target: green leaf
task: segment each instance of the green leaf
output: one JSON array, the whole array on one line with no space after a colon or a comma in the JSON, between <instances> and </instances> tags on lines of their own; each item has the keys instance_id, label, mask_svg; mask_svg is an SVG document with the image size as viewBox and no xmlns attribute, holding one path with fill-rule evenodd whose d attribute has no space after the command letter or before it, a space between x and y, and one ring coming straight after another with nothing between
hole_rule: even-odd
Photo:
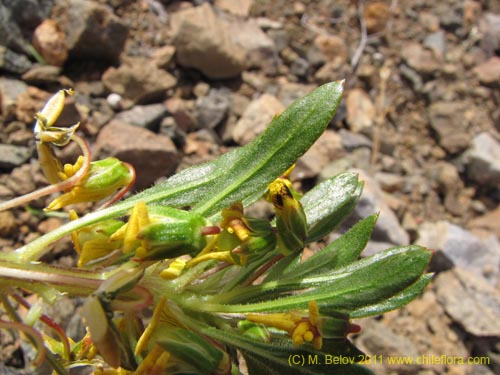
<instances>
[{"instance_id":1,"label":"green leaf","mask_svg":"<svg viewBox=\"0 0 500 375\"><path fill-rule=\"evenodd\" d=\"M268 343L257 341L245 336L228 331L223 331L212 328L208 328L202 333L227 345L237 348L241 351L247 363L250 375L271 374L279 375L284 374L310 375L315 374L362 375L372 375L371 371L355 363L363 357L361 352L346 340L338 341L325 341L322 351L314 350L309 344L296 347L289 338L273 337L272 342ZM334 357L345 358L346 364L333 365Z\"/></svg>"},{"instance_id":2,"label":"green leaf","mask_svg":"<svg viewBox=\"0 0 500 375\"><path fill-rule=\"evenodd\" d=\"M293 309L306 309L309 301L316 300L321 309L334 310L347 313L351 311L362 307L379 303L397 294L420 278L430 259L431 253L420 246L410 245L410 246L393 248L332 271L327 271L317 275L301 278L274 281L244 288L236 288L231 292L213 297L214 305L209 302L197 308L206 311L216 311L230 313L286 311ZM294 295L286 295L292 291ZM221 306L221 302L229 303ZM190 302L196 305L196 300ZM261 302L249 303L256 300ZM233 304L236 302L245 304Z\"/></svg>"},{"instance_id":3,"label":"green leaf","mask_svg":"<svg viewBox=\"0 0 500 375\"><path fill-rule=\"evenodd\" d=\"M334 229L349 215L356 205L361 195L363 183L358 181L358 175L354 173L342 173L332 178L322 182L306 194L301 200L306 215L307 221L310 227L308 237L306 242L309 243L320 239L327 235Z\"/></svg>"},{"instance_id":4,"label":"green leaf","mask_svg":"<svg viewBox=\"0 0 500 375\"><path fill-rule=\"evenodd\" d=\"M347 232L324 248L320 250L304 262L289 270L283 275L282 279L291 278L303 277L314 274L318 274L326 270L333 270L351 263L358 258L366 246L369 240L377 219L378 215L374 214L360 221Z\"/></svg>"},{"instance_id":5,"label":"green leaf","mask_svg":"<svg viewBox=\"0 0 500 375\"><path fill-rule=\"evenodd\" d=\"M425 274L419 278L416 282L412 284L399 293L379 303L361 307L350 312L350 318L360 318L374 315L378 315L383 313L397 309L407 304L420 295L433 278L433 274Z\"/></svg>"},{"instance_id":6,"label":"green leaf","mask_svg":"<svg viewBox=\"0 0 500 375\"><path fill-rule=\"evenodd\" d=\"M230 163L223 166L224 176L216 181L207 191L203 198L194 208L198 212L206 215L210 215L234 202L256 194L262 195L268 184L286 170L302 155L306 152L323 132L329 123L339 105L343 89L343 82L333 82L321 86L308 95L296 101L291 105L280 115L275 117L264 133L251 143L239 149L238 158Z\"/></svg>"},{"instance_id":7,"label":"green leaf","mask_svg":"<svg viewBox=\"0 0 500 375\"><path fill-rule=\"evenodd\" d=\"M185 362L187 365L195 367L200 373L209 374L215 371L223 358L222 351L198 335L190 331L180 328L169 327L169 330L164 330L163 334L156 339L156 342L175 357Z\"/></svg>"}]
</instances>

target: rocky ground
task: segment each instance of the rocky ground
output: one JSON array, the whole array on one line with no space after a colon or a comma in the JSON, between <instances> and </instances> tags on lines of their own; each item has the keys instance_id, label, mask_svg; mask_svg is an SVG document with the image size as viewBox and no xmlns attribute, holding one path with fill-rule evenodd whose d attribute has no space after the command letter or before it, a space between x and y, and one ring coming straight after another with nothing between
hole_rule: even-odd
<instances>
[{"instance_id":1,"label":"rocky ground","mask_svg":"<svg viewBox=\"0 0 500 375\"><path fill-rule=\"evenodd\" d=\"M445 364L389 365L386 360L370 365L381 374L500 374L500 134L500 3L494 0L474 1L389 0L385 1L320 0L310 1L216 0L212 1L106 0L19 0L0 3L0 200L4 200L46 185L37 165L32 132L33 115L57 89L73 86L77 94L68 101L59 125L69 125L81 120L80 132L91 141L95 159L111 155L133 164L138 169L137 191L189 165L209 160L233 147L250 142L277 113L321 83L346 78L345 100L325 133L299 163L292 178L306 190L316 182L347 170L356 169L365 181L364 195L351 221L377 211L382 213L366 255L394 245L417 243L437 250L430 268L437 276L422 297L403 309L374 319L360 321L363 331L355 340L368 354L389 356L446 356ZM38 215L49 199L33 201L33 211L18 209L0 213L0 245L6 252L58 227L64 219ZM18 344L1 330L2 360L9 369L23 365L23 353ZM64 240L55 246L52 256L61 264L73 264L71 245ZM450 358L489 357L489 366L452 364ZM74 161L76 150L70 147L62 152L65 159ZM34 62L33 46L46 62L45 66ZM74 308L67 308L61 319L72 317Z\"/></svg>"}]
</instances>

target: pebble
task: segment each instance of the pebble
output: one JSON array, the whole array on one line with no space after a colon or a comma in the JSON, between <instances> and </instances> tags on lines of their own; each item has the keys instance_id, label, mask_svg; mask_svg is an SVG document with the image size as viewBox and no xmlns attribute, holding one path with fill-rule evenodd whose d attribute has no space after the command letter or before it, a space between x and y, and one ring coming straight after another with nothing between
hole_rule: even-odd
<instances>
[{"instance_id":1,"label":"pebble","mask_svg":"<svg viewBox=\"0 0 500 375\"><path fill-rule=\"evenodd\" d=\"M466 130L468 125L467 120L463 115L463 109L467 108L467 104L462 102L443 102L435 102L430 105L428 113L431 127L435 130L438 136L440 145L447 151L452 154L454 154L465 150L470 145L470 136Z\"/></svg>"},{"instance_id":2,"label":"pebble","mask_svg":"<svg viewBox=\"0 0 500 375\"><path fill-rule=\"evenodd\" d=\"M487 283L483 278L459 268L454 268L456 269L440 273L435 279L434 283L438 300L443 306L447 314L468 333L478 337L500 337L500 321L498 318L500 315L500 292L492 286Z\"/></svg>"},{"instance_id":3,"label":"pebble","mask_svg":"<svg viewBox=\"0 0 500 375\"><path fill-rule=\"evenodd\" d=\"M465 155L467 177L482 186L500 190L499 182L500 180L500 143L492 137L489 133L484 132L477 135L472 141L472 145Z\"/></svg>"},{"instance_id":4,"label":"pebble","mask_svg":"<svg viewBox=\"0 0 500 375\"><path fill-rule=\"evenodd\" d=\"M31 68L32 64L29 59L25 56L21 54L15 52L9 49L4 46L0 45L0 70L16 74L24 73Z\"/></svg>"},{"instance_id":5,"label":"pebble","mask_svg":"<svg viewBox=\"0 0 500 375\"><path fill-rule=\"evenodd\" d=\"M373 320L364 322L362 332L357 342L363 350L365 350L370 354L381 356L384 358L396 356L402 356L418 357L418 350L409 338L395 333L388 327L384 323ZM390 366L390 370L391 370L399 374L408 373L410 366L411 368L412 373L416 373L415 368L419 366L399 365L395 365Z\"/></svg>"},{"instance_id":6,"label":"pebble","mask_svg":"<svg viewBox=\"0 0 500 375\"><path fill-rule=\"evenodd\" d=\"M220 20L216 15L211 5L204 2L202 5L176 12L171 15L171 24L174 43L176 50L176 58L178 63L183 66L195 68L199 70L209 78L222 79L236 77L244 70L245 62L245 52L232 41L227 23Z\"/></svg>"},{"instance_id":7,"label":"pebble","mask_svg":"<svg viewBox=\"0 0 500 375\"><path fill-rule=\"evenodd\" d=\"M245 54L245 69L257 68L267 75L275 75L279 64L278 52L274 40L270 37L260 28L255 20L251 20L243 21L238 19L228 23L228 28L227 32L230 37L231 42Z\"/></svg>"},{"instance_id":8,"label":"pebble","mask_svg":"<svg viewBox=\"0 0 500 375\"><path fill-rule=\"evenodd\" d=\"M376 108L369 96L363 89L352 89L347 94L345 101L347 109L347 117L346 119L351 131L355 133L362 133L371 131L371 127L373 126L376 113Z\"/></svg>"},{"instance_id":9,"label":"pebble","mask_svg":"<svg viewBox=\"0 0 500 375\"><path fill-rule=\"evenodd\" d=\"M364 16L368 33L375 33L383 31L385 28L390 16L390 11L389 6L386 2L380 1L377 1L366 4L364 11Z\"/></svg>"},{"instance_id":10,"label":"pebble","mask_svg":"<svg viewBox=\"0 0 500 375\"><path fill-rule=\"evenodd\" d=\"M374 241L386 242L398 245L409 245L409 235L403 228L394 212L390 208L386 201L384 194L376 180L371 177L363 170L354 170L350 170L359 174L359 179L364 182L364 188L359 202L347 222L341 225L347 227L364 218L374 213L379 212L379 216L371 238Z\"/></svg>"},{"instance_id":11,"label":"pebble","mask_svg":"<svg viewBox=\"0 0 500 375\"><path fill-rule=\"evenodd\" d=\"M73 0L69 2L62 2L55 19L63 31L66 37L67 45L70 57L85 59L91 59L106 60L112 63L117 63L125 45L128 34L128 28L118 17L114 15L112 8L106 5L91 1L83 0Z\"/></svg>"},{"instance_id":12,"label":"pebble","mask_svg":"<svg viewBox=\"0 0 500 375\"><path fill-rule=\"evenodd\" d=\"M421 44L415 42L411 42L404 45L401 51L401 55L408 65L419 73L421 74L428 75L435 73L436 71L440 69L440 63L431 51L424 48Z\"/></svg>"},{"instance_id":13,"label":"pebble","mask_svg":"<svg viewBox=\"0 0 500 375\"><path fill-rule=\"evenodd\" d=\"M249 13L254 1L252 0L215 0L214 5L221 9L237 16L244 17L248 17Z\"/></svg>"},{"instance_id":14,"label":"pebble","mask_svg":"<svg viewBox=\"0 0 500 375\"><path fill-rule=\"evenodd\" d=\"M123 99L127 99L136 104L145 104L165 97L167 90L175 86L177 81L173 76L164 70L160 69L149 59L141 57L129 58L117 68L113 67L108 68L103 74L102 79L105 86L109 91L120 95Z\"/></svg>"},{"instance_id":15,"label":"pebble","mask_svg":"<svg viewBox=\"0 0 500 375\"><path fill-rule=\"evenodd\" d=\"M13 145L7 144L0 144L0 168L5 169L12 169L21 165L28 161L33 154L33 150L27 147Z\"/></svg>"},{"instance_id":16,"label":"pebble","mask_svg":"<svg viewBox=\"0 0 500 375\"><path fill-rule=\"evenodd\" d=\"M62 75L62 69L60 66L50 65L34 65L27 71L21 76L22 80L31 84L38 85L56 84L65 87L74 87L74 83L68 78Z\"/></svg>"},{"instance_id":17,"label":"pebble","mask_svg":"<svg viewBox=\"0 0 500 375\"><path fill-rule=\"evenodd\" d=\"M341 138L342 144L346 151L351 151L358 148L363 147L370 149L372 148L372 142L369 138L362 134L350 132L345 129L340 129L338 132Z\"/></svg>"},{"instance_id":18,"label":"pebble","mask_svg":"<svg viewBox=\"0 0 500 375\"><path fill-rule=\"evenodd\" d=\"M481 84L488 86L500 86L500 57L495 56L480 64L475 67L473 71L479 80Z\"/></svg>"},{"instance_id":19,"label":"pebble","mask_svg":"<svg viewBox=\"0 0 500 375\"><path fill-rule=\"evenodd\" d=\"M423 43L424 47L428 48L434 52L435 56L439 59L443 59L446 53L447 45L445 31L440 30L426 36Z\"/></svg>"},{"instance_id":20,"label":"pebble","mask_svg":"<svg viewBox=\"0 0 500 375\"><path fill-rule=\"evenodd\" d=\"M315 89L316 85L306 84L285 81L281 82L279 86L278 97L279 101L284 104L282 105L288 106L298 99L306 95L311 92Z\"/></svg>"},{"instance_id":21,"label":"pebble","mask_svg":"<svg viewBox=\"0 0 500 375\"><path fill-rule=\"evenodd\" d=\"M111 93L107 96L106 100L108 104L112 109L116 110L120 110L121 108L121 104L122 96L116 93Z\"/></svg>"},{"instance_id":22,"label":"pebble","mask_svg":"<svg viewBox=\"0 0 500 375\"><path fill-rule=\"evenodd\" d=\"M323 168L318 177L318 181L322 181L344 172L353 168L357 168L363 170L370 170L370 161L371 151L367 148L361 147L363 148L357 148L349 152L343 157L334 161Z\"/></svg>"},{"instance_id":23,"label":"pebble","mask_svg":"<svg viewBox=\"0 0 500 375\"><path fill-rule=\"evenodd\" d=\"M480 43L481 49L485 52L487 56L494 56L496 51L500 48L500 14L492 12L484 13L479 22L479 31L483 34Z\"/></svg>"},{"instance_id":24,"label":"pebble","mask_svg":"<svg viewBox=\"0 0 500 375\"><path fill-rule=\"evenodd\" d=\"M18 97L22 94L27 91L28 85L20 80L3 76L0 76L0 107L2 115L7 119L14 117L17 107L17 103Z\"/></svg>"},{"instance_id":25,"label":"pebble","mask_svg":"<svg viewBox=\"0 0 500 375\"><path fill-rule=\"evenodd\" d=\"M170 45L165 45L167 46L160 47L155 50L152 57L157 67L161 69L166 69L173 63L176 50L174 46Z\"/></svg>"},{"instance_id":26,"label":"pebble","mask_svg":"<svg viewBox=\"0 0 500 375\"><path fill-rule=\"evenodd\" d=\"M47 19L42 22L34 31L32 40L33 46L41 55L49 65L59 66L63 66L68 56L68 47L66 41L66 37L56 21L52 19Z\"/></svg>"},{"instance_id":27,"label":"pebble","mask_svg":"<svg viewBox=\"0 0 500 375\"><path fill-rule=\"evenodd\" d=\"M500 238L500 205L496 209L476 218L472 219L468 224L470 228L475 229L482 229L493 233Z\"/></svg>"},{"instance_id":28,"label":"pebble","mask_svg":"<svg viewBox=\"0 0 500 375\"><path fill-rule=\"evenodd\" d=\"M97 138L95 146L95 156L102 158L110 156L114 156L123 161L131 164L136 168L137 178L134 187L138 190L146 188L152 185L154 181L161 177L169 176L174 172L179 162L179 157L175 146L168 136L156 135L151 131L116 120L113 120L102 129Z\"/></svg>"},{"instance_id":29,"label":"pebble","mask_svg":"<svg viewBox=\"0 0 500 375\"><path fill-rule=\"evenodd\" d=\"M269 94L264 94L252 101L248 106L241 118L237 123L233 130L233 138L239 145L244 145L250 142L266 129L269 123L271 122L275 115L280 114L285 108L283 104L275 97Z\"/></svg>"},{"instance_id":30,"label":"pebble","mask_svg":"<svg viewBox=\"0 0 500 375\"><path fill-rule=\"evenodd\" d=\"M422 224L418 231L418 237L416 243L429 248L440 252L440 256L444 256L453 266L462 268L479 276L483 277L493 285L499 280L500 272L497 267L493 272L489 272L489 265L496 265L500 264L500 249L494 244L486 243L469 231L446 221L439 221L437 222L427 222Z\"/></svg>"},{"instance_id":31,"label":"pebble","mask_svg":"<svg viewBox=\"0 0 500 375\"><path fill-rule=\"evenodd\" d=\"M323 60L332 63L337 66L339 66L347 61L348 55L348 49L343 38L335 35L328 35L320 34L313 40L313 46L317 48L321 52L323 56Z\"/></svg>"},{"instance_id":32,"label":"pebble","mask_svg":"<svg viewBox=\"0 0 500 375\"><path fill-rule=\"evenodd\" d=\"M18 195L22 195L26 194L35 190L36 188L35 182L33 180L32 169L30 164L24 164L15 168L11 171L9 179L7 181L6 186L13 191Z\"/></svg>"},{"instance_id":33,"label":"pebble","mask_svg":"<svg viewBox=\"0 0 500 375\"><path fill-rule=\"evenodd\" d=\"M345 154L342 144L341 138L337 133L332 130L327 129L318 139L308 151L297 161L296 168L294 171L294 175L299 179L314 178L332 161L341 157Z\"/></svg>"},{"instance_id":34,"label":"pebble","mask_svg":"<svg viewBox=\"0 0 500 375\"><path fill-rule=\"evenodd\" d=\"M120 121L156 132L158 130L161 120L166 116L168 112L166 106L160 103L159 104L139 105L134 106L129 110L118 113L114 118Z\"/></svg>"},{"instance_id":35,"label":"pebble","mask_svg":"<svg viewBox=\"0 0 500 375\"><path fill-rule=\"evenodd\" d=\"M208 128L213 129L222 123L228 112L230 105L231 97L231 93L229 89L223 88L221 89L211 89L208 94L209 95L199 97L196 101L195 106L195 114L197 121L198 128Z\"/></svg>"},{"instance_id":36,"label":"pebble","mask_svg":"<svg viewBox=\"0 0 500 375\"><path fill-rule=\"evenodd\" d=\"M12 236L17 232L17 226L18 224L14 215L11 211L3 211L1 212L0 213L0 237L7 238L11 237Z\"/></svg>"},{"instance_id":37,"label":"pebble","mask_svg":"<svg viewBox=\"0 0 500 375\"><path fill-rule=\"evenodd\" d=\"M180 130L184 132L195 130L197 127L196 120L194 112L194 102L190 100L184 100L180 98L174 97L166 100L165 104L169 113L171 114Z\"/></svg>"}]
</instances>

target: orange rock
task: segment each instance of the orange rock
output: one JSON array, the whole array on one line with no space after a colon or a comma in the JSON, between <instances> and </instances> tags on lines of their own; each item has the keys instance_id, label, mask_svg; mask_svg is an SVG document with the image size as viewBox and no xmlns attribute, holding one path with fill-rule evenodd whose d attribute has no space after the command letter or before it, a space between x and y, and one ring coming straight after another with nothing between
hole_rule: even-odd
<instances>
[{"instance_id":1,"label":"orange rock","mask_svg":"<svg viewBox=\"0 0 500 375\"><path fill-rule=\"evenodd\" d=\"M68 51L65 34L61 30L57 22L51 19L48 19L43 22L35 29L33 37L33 46L42 56L49 65L62 66L65 62L68 56Z\"/></svg>"},{"instance_id":2,"label":"orange rock","mask_svg":"<svg viewBox=\"0 0 500 375\"><path fill-rule=\"evenodd\" d=\"M364 12L364 16L368 33L374 33L378 32L383 31L386 25L390 15L389 7L386 2L378 1L366 5Z\"/></svg>"}]
</instances>

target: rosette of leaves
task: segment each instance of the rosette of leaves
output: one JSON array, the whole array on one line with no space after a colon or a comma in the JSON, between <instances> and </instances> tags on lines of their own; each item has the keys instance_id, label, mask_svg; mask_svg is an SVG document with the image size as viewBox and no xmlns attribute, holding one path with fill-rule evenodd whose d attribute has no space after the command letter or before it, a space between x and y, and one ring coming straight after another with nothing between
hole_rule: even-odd
<instances>
[{"instance_id":1,"label":"rosette of leaves","mask_svg":"<svg viewBox=\"0 0 500 375\"><path fill-rule=\"evenodd\" d=\"M278 248L251 258L247 264L222 267L215 261L203 262L189 269L173 280L165 280L160 277L163 261L149 263L141 277L135 277L130 287L139 286L151 293L154 301L152 308L163 298L167 299L156 329L150 340L158 344L172 356L173 360L166 373L239 373L238 352L244 357L249 374L370 374L370 370L357 363L363 358L360 351L348 340L348 320L376 315L399 308L417 297L430 281L431 275L424 273L431 256L430 251L415 245L391 248L366 258L359 258L374 228L379 214L373 213L302 263L300 251L280 258ZM47 234L0 260L0 271L6 267L21 269L26 262L37 261L47 250L50 243L79 229L110 219L122 218L139 200L151 205L163 205L190 209L215 224L220 218L221 210L238 201L247 206L263 196L269 183L277 178L308 150L329 124L341 100L343 88L343 82L333 82L322 86L294 103L272 121L264 133L248 145L231 151L210 162L189 168L157 185L108 208L88 214ZM307 219L308 234L304 245L327 237L353 210L362 192L362 183L354 173L342 173L319 184L300 199ZM268 314L294 312L306 315L310 301L316 301L321 318L326 322L321 350L307 343L297 346L283 331L255 326L252 335L240 329L248 314ZM94 293L91 287L49 282L51 288L78 295ZM133 354L133 340L127 340L129 347L120 354L132 372L144 357ZM326 355L350 358L352 363L335 366L322 360ZM28 271L57 274L58 270L33 263ZM297 358L316 358L300 366L289 362L293 355ZM124 258L115 268L126 268L133 260ZM89 279L97 280L100 270L89 270ZM130 337L134 332L122 333L120 337ZM75 281L83 275L75 272ZM24 289L30 289L29 283L23 283ZM107 310L108 317L117 311ZM71 366L70 360L60 367ZM4 278L0 273L0 288ZM71 271L65 271L66 280Z\"/></svg>"}]
</instances>

